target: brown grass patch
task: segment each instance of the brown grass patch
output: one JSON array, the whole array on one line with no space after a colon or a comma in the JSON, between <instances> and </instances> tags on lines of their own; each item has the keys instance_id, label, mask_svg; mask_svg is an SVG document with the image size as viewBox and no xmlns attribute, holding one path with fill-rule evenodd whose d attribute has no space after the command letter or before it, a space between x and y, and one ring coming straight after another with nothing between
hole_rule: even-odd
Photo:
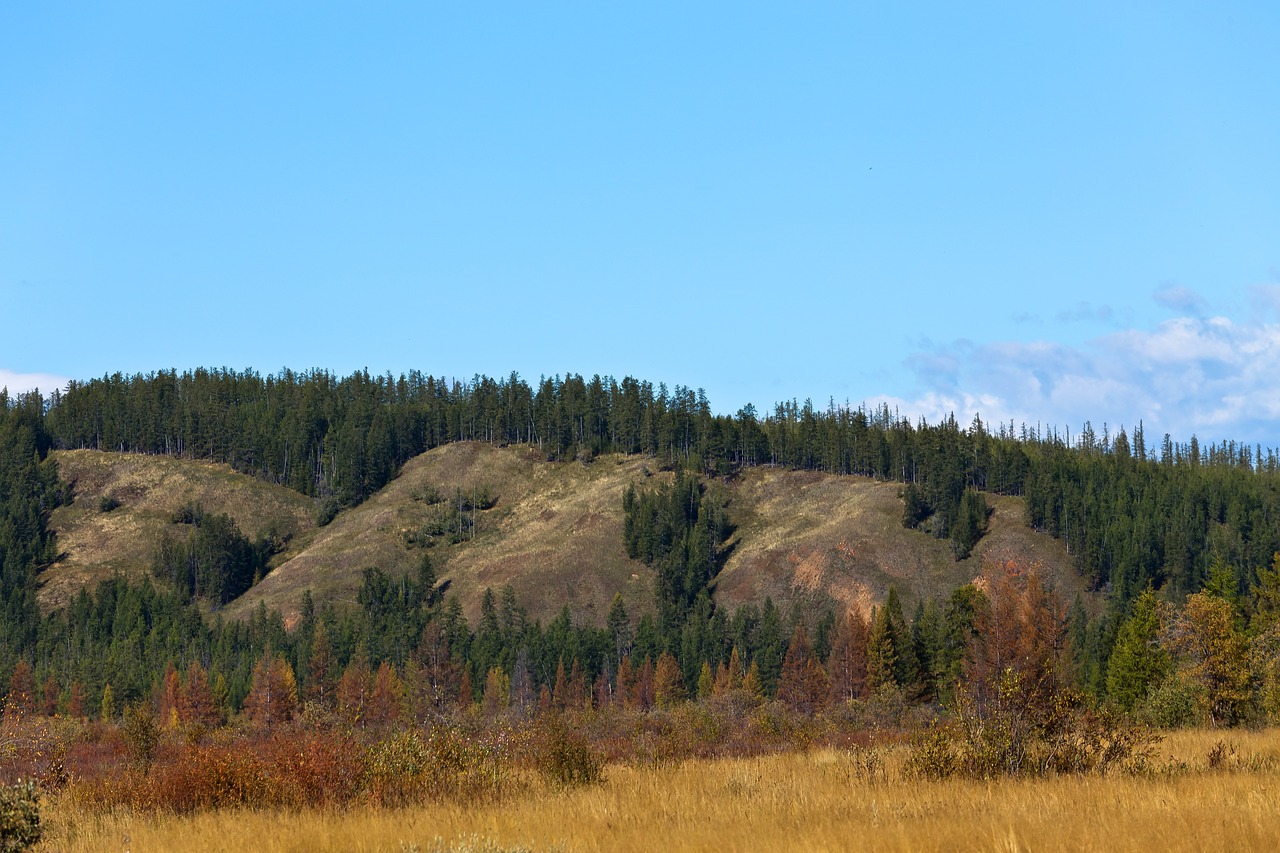
<instances>
[{"instance_id":1,"label":"brown grass patch","mask_svg":"<svg viewBox=\"0 0 1280 853\"><path fill-rule=\"evenodd\" d=\"M313 811L230 810L185 816L89 812L55 801L47 819L48 838L43 849L74 851L118 849L126 837L136 850L376 851L431 850L439 838L444 850L457 843L591 851L706 850L877 850L1132 851L1271 850L1280 848L1280 799L1273 795L1280 776L1275 767L1235 765L1212 771L1201 769L1205 747L1225 737L1239 740L1242 750L1269 755L1280 754L1280 731L1252 733L1192 732L1173 735L1164 746L1169 758L1187 768L1169 773L1014 780L925 782L904 780L899 770L904 750L893 746L733 759L697 759L674 765L609 765L599 786L568 788L532 781L517 795L493 804L442 804L393 810Z\"/></svg>"},{"instance_id":2,"label":"brown grass patch","mask_svg":"<svg viewBox=\"0 0 1280 853\"><path fill-rule=\"evenodd\" d=\"M246 534L254 538L273 530L291 538L291 547L298 548L312 529L313 502L298 493L237 472L226 465L168 457L81 450L55 452L62 479L75 484L74 504L56 510L50 522L58 537L60 559L40 574L40 602L50 609L66 604L82 586L90 586L117 573L136 580L148 573L157 537L169 526L172 513L188 503L201 503L208 512L229 514ZM106 513L99 511L102 497L114 497L120 505Z\"/></svg>"}]
</instances>

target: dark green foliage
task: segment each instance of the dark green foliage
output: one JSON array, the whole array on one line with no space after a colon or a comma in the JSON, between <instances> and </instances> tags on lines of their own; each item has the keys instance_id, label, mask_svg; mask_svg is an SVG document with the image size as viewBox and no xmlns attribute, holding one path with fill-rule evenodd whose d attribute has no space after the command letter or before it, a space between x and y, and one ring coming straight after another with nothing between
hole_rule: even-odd
<instances>
[{"instance_id":1,"label":"dark green foliage","mask_svg":"<svg viewBox=\"0 0 1280 853\"><path fill-rule=\"evenodd\" d=\"M154 553L152 568L154 576L168 581L186 595L203 598L217 605L225 604L248 590L265 571L275 543L270 536L253 543L242 533L228 514L205 514L199 506L188 506L175 515L175 520L191 526L183 532L163 536Z\"/></svg>"},{"instance_id":2,"label":"dark green foliage","mask_svg":"<svg viewBox=\"0 0 1280 853\"><path fill-rule=\"evenodd\" d=\"M1131 613L1121 626L1107 665L1107 689L1110 696L1125 710L1132 710L1160 681L1169 670L1168 653L1158 645L1161 627L1154 593L1149 589L1136 599Z\"/></svg>"},{"instance_id":3,"label":"dark green foliage","mask_svg":"<svg viewBox=\"0 0 1280 853\"><path fill-rule=\"evenodd\" d=\"M988 519L990 512L985 499L980 492L971 489L965 491L961 497L949 534L958 560L968 557L974 546L986 532Z\"/></svg>"},{"instance_id":4,"label":"dark green foliage","mask_svg":"<svg viewBox=\"0 0 1280 853\"><path fill-rule=\"evenodd\" d=\"M726 509L726 500L720 490L703 484L695 477L678 470L671 486L637 494L632 486L624 496L624 542L628 555L657 567L655 592L660 628L673 647L699 595L703 594L722 566L727 554L724 544L733 530ZM703 622L712 614L703 613Z\"/></svg>"},{"instance_id":5,"label":"dark green foliage","mask_svg":"<svg viewBox=\"0 0 1280 853\"><path fill-rule=\"evenodd\" d=\"M0 683L6 683L19 655L32 663L37 681L79 682L86 696L99 697L108 681L121 704L147 696L167 661L201 663L226 710L235 711L248 691L252 667L267 647L284 652L305 685L314 638L322 634L338 668L363 647L371 663L412 664L430 625L453 666L480 686L489 667L512 674L513 693L552 682L560 660L590 680L613 677L619 656L629 651L635 667L670 651L690 685L703 663L724 664L733 648L755 665L767 693L775 689L794 619L785 620L770 601L731 614L716 609L711 593L732 531L719 481L744 466L767 464L902 482L904 524L951 540L959 557L969 553L986 528L989 494L1026 495L1030 524L1062 539L1096 589L1111 591L1109 606L1097 619L1073 608L1070 642L1074 675L1088 692L1106 694L1108 664L1130 602L1149 586L1174 601L1203 587L1230 603L1237 628L1259 634L1274 610L1267 566L1280 546L1280 464L1275 452L1228 443L1176 445L1167 438L1158 454L1149 453L1141 433L1067 436L1005 425L910 422L884 407L873 410L784 402L762 417L749 405L732 416L715 416L703 392L611 377L445 381L420 374L375 376L195 370L77 382L50 400L0 395ZM265 571L272 542L250 543L226 516L205 516L198 506L183 507L156 560L159 573L177 587L109 581L42 620L35 604L35 574L58 556L47 517L70 494L47 455L53 446L170 454L216 460L315 497L322 523L386 484L408 458L443 443L466 440L533 445L548 459L590 459L603 452L645 453L676 476L671 486L628 491L624 498L626 549L656 568L657 619L643 615L633 629L624 607L603 630L576 624L567 610L545 626L529 622L508 589L487 597L474 633L456 601L444 602L429 561L405 579L370 569L352 611L310 604L295 635L286 634L281 615L261 609L242 624L208 620L188 601L193 594L216 606L240 594ZM960 671L982 595L968 587L941 604L923 603L909 625L893 601L885 602L873 651L883 683L919 699L946 701ZM471 538L491 501L478 485L449 495L428 489L416 497L441 515L424 536ZM820 621L814 636L823 648L830 626Z\"/></svg>"}]
</instances>

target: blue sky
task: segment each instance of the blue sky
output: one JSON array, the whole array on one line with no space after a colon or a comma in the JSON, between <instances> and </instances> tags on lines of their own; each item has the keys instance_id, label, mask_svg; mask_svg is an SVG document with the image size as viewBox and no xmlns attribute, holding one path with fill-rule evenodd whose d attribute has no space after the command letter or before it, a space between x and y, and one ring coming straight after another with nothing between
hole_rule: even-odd
<instances>
[{"instance_id":1,"label":"blue sky","mask_svg":"<svg viewBox=\"0 0 1280 853\"><path fill-rule=\"evenodd\" d=\"M905 413L1071 426L1145 422L1147 433L1280 443L1280 39L1278 4L1087 3L925 4L467 4L8 4L0 23L0 385L50 388L73 378L197 365L470 375L614 374L705 388L718 412L789 399L896 405Z\"/></svg>"}]
</instances>

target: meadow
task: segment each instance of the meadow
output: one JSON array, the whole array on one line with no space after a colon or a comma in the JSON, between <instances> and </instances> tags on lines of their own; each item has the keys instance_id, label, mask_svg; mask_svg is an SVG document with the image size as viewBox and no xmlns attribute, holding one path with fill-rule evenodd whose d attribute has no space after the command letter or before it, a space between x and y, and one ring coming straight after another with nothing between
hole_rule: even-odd
<instances>
[{"instance_id":1,"label":"meadow","mask_svg":"<svg viewBox=\"0 0 1280 853\"><path fill-rule=\"evenodd\" d=\"M1280 730L1195 730L1169 733L1144 760L1107 773L1024 778L927 780L909 771L910 744L892 738L839 748L827 746L764 755L610 762L596 784L566 786L525 768L498 796L441 800L395 808L360 802L332 808L223 808L185 813L125 807L93 808L64 793L45 800L45 841L36 849L52 851L389 851L874 850L1125 851L1280 850Z\"/></svg>"}]
</instances>

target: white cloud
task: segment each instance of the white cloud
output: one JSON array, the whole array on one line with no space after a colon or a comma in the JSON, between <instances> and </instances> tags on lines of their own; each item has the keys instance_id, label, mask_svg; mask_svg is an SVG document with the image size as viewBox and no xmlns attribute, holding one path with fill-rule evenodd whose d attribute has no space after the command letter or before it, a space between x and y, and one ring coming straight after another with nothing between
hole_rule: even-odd
<instances>
[{"instance_id":1,"label":"white cloud","mask_svg":"<svg viewBox=\"0 0 1280 853\"><path fill-rule=\"evenodd\" d=\"M1077 347L1046 341L999 341L976 345L965 341L908 357L907 366L915 371L922 393L915 399L880 397L871 403L886 402L908 416L923 415L933 422L951 412L964 425L979 411L986 422L1039 424L1077 430L1088 419L1100 434L1103 422L1114 432L1121 424L1131 430L1141 419L1149 440L1167 431L1180 442L1195 434L1204 440L1236 439L1280 446L1280 324L1254 318L1242 323L1228 318L1180 316L1148 329L1132 328L1104 335Z\"/></svg>"},{"instance_id":2,"label":"white cloud","mask_svg":"<svg viewBox=\"0 0 1280 853\"><path fill-rule=\"evenodd\" d=\"M38 373L22 373L0 368L0 389L6 388L12 397L38 388L46 398L55 389L65 389L69 381L67 378L50 374Z\"/></svg>"}]
</instances>

